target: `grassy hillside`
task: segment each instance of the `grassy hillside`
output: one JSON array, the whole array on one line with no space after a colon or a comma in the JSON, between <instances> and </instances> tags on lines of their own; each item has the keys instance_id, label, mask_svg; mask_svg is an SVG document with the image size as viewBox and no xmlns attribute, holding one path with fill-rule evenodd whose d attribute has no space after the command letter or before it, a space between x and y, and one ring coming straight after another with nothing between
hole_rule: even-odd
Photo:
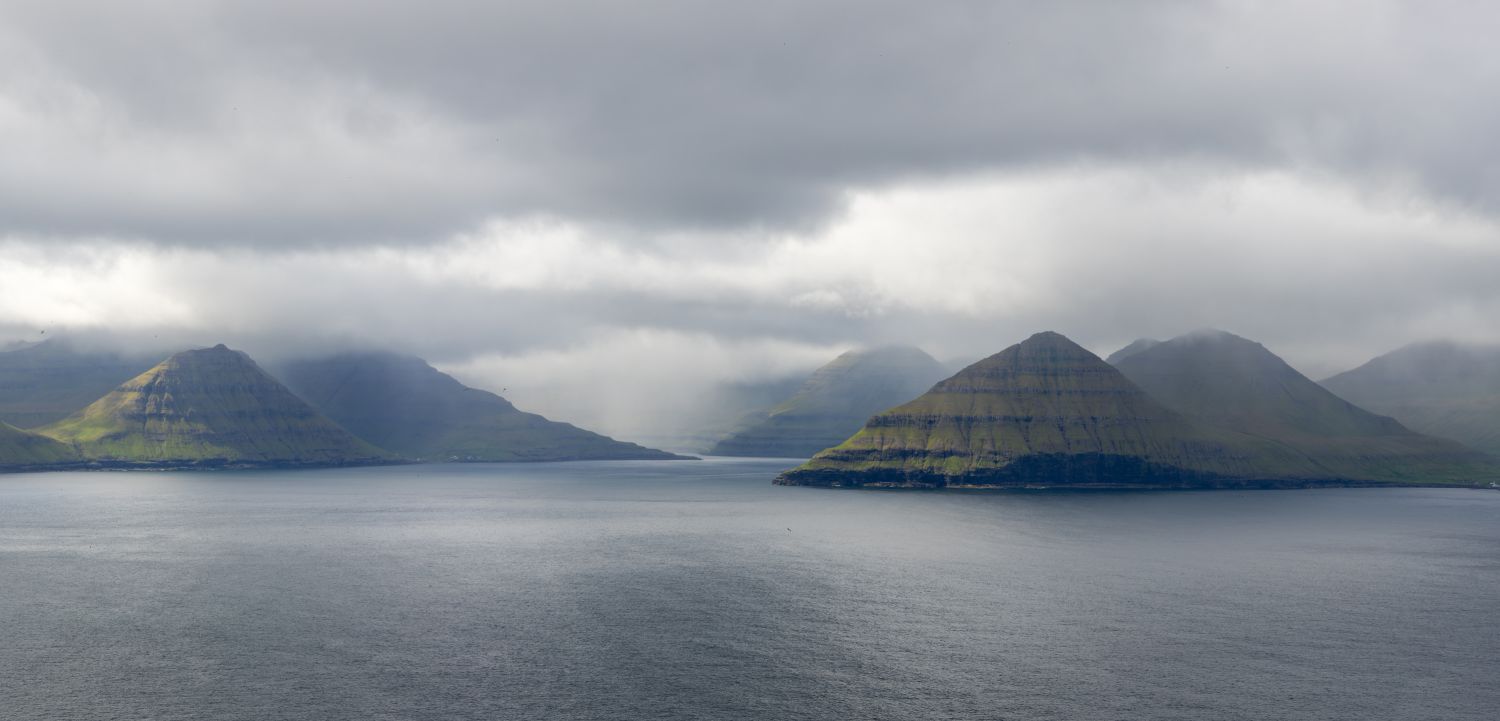
<instances>
[{"instance_id":1,"label":"grassy hillside","mask_svg":"<svg viewBox=\"0 0 1500 721\"><path fill-rule=\"evenodd\" d=\"M1500 347L1467 345L1445 342L1434 342L1411 345L1376 358L1359 367L1324 380L1322 385L1337 394L1373 411L1391 416L1412 429L1427 434L1456 440L1478 450L1500 456Z\"/></svg>"},{"instance_id":2,"label":"grassy hillside","mask_svg":"<svg viewBox=\"0 0 1500 721\"><path fill-rule=\"evenodd\" d=\"M1279 447L1312 463L1312 473L1330 477L1372 481L1468 483L1500 477L1500 470L1486 459L1457 443L1416 433L1392 419L1369 412L1337 396L1307 378L1258 343L1221 331L1205 331L1179 337L1126 356L1116 363L1121 372L1157 400L1203 426L1234 432L1248 437L1241 443L1257 443L1263 448ZM1306 473L1288 467L1282 473Z\"/></svg>"},{"instance_id":3,"label":"grassy hillside","mask_svg":"<svg viewBox=\"0 0 1500 721\"><path fill-rule=\"evenodd\" d=\"M22 470L77 462L81 459L72 448L53 439L27 432L4 423L0 423L0 471Z\"/></svg>"},{"instance_id":4,"label":"grassy hillside","mask_svg":"<svg viewBox=\"0 0 1500 721\"><path fill-rule=\"evenodd\" d=\"M807 457L846 439L874 414L916 397L945 375L942 365L920 349L903 345L845 353L819 369L790 397L763 414L758 414L712 448L713 455L776 457Z\"/></svg>"},{"instance_id":5,"label":"grassy hillside","mask_svg":"<svg viewBox=\"0 0 1500 721\"><path fill-rule=\"evenodd\" d=\"M111 463L164 466L265 465L335 465L380 462L392 457L360 440L315 411L258 367L248 356L221 346L179 353L125 383L82 410L37 432L72 445L87 459Z\"/></svg>"},{"instance_id":6,"label":"grassy hillside","mask_svg":"<svg viewBox=\"0 0 1500 721\"><path fill-rule=\"evenodd\" d=\"M532 461L684 458L666 452L616 440L534 414L522 412L498 395L465 386L418 358L382 353L357 353L282 364L275 372L300 396L362 439L409 457L433 461Z\"/></svg>"}]
</instances>

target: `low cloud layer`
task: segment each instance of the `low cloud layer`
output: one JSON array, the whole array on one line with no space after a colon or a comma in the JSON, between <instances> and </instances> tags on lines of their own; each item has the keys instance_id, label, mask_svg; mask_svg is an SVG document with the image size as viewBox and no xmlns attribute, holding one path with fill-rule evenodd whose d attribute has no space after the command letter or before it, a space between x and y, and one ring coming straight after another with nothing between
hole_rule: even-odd
<instances>
[{"instance_id":1,"label":"low cloud layer","mask_svg":"<svg viewBox=\"0 0 1500 721\"><path fill-rule=\"evenodd\" d=\"M9 241L0 262L0 281L8 290L0 314L22 326L168 337L181 344L227 341L269 358L349 347L391 348L422 355L480 385L508 391L517 402L614 431L635 429L625 416L657 417L719 380L759 380L811 368L846 347L911 341L946 359L978 359L1043 328L1060 330L1103 354L1140 335L1167 337L1200 327L1221 327L1264 342L1315 376L1343 368L1408 341L1437 337L1500 342L1493 318L1500 314L1500 253L1494 220L1398 192L1369 194L1331 180L1274 172L1227 175L1205 169L1072 168L852 194L841 217L811 234L663 236L650 245L619 240L606 228L563 221L490 224L435 245L275 251L196 249L103 243L59 249L44 242Z\"/></svg>"},{"instance_id":2,"label":"low cloud layer","mask_svg":"<svg viewBox=\"0 0 1500 721\"><path fill-rule=\"evenodd\" d=\"M415 353L529 407L623 436L649 436L724 385L804 372L847 347L910 341L945 359L974 360L1042 329L1060 330L1103 354L1133 339L1217 326L1262 341L1316 377L1408 342L1437 337L1500 342L1500 138L1499 59L1490 36L1500 12L1479 3L670 3L428 3L152 2L123 4L19 1L0 5L0 341L60 334L149 348L227 342L267 358L373 346Z\"/></svg>"}]
</instances>

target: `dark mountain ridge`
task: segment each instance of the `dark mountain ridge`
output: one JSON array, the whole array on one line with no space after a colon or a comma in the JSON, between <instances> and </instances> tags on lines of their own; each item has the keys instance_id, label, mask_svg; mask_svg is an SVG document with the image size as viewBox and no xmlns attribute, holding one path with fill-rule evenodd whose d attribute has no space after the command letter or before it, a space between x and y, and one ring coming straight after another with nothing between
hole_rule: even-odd
<instances>
[{"instance_id":1,"label":"dark mountain ridge","mask_svg":"<svg viewBox=\"0 0 1500 721\"><path fill-rule=\"evenodd\" d=\"M1491 470L1485 458L1458 443L1413 432L1394 419L1369 412L1336 395L1304 376L1260 344L1223 331L1200 331L1169 340L1123 359L1117 365L1122 373L1163 404L1202 425L1247 436L1242 444L1254 444L1303 457L1311 468L1297 473L1355 480L1403 482L1460 482L1464 479L1483 477Z\"/></svg>"},{"instance_id":2,"label":"dark mountain ridge","mask_svg":"<svg viewBox=\"0 0 1500 721\"><path fill-rule=\"evenodd\" d=\"M37 343L22 345L0 353L0 421L22 428L34 428L58 421L86 406L124 382L153 367L165 354L153 356L86 349L65 338L56 338Z\"/></svg>"},{"instance_id":3,"label":"dark mountain ridge","mask_svg":"<svg viewBox=\"0 0 1500 721\"><path fill-rule=\"evenodd\" d=\"M407 457L431 461L557 461L562 460L683 459L687 457L624 442L520 410L501 396L466 386L415 357L374 351L287 362L276 367L276 373L296 394L364 440Z\"/></svg>"},{"instance_id":4,"label":"dark mountain ridge","mask_svg":"<svg viewBox=\"0 0 1500 721\"><path fill-rule=\"evenodd\" d=\"M1458 441L1478 450L1500 456L1500 347L1463 344L1442 341L1413 344L1376 358L1359 367L1324 380L1322 385L1337 394L1374 411L1391 416L1417 431Z\"/></svg>"}]
</instances>

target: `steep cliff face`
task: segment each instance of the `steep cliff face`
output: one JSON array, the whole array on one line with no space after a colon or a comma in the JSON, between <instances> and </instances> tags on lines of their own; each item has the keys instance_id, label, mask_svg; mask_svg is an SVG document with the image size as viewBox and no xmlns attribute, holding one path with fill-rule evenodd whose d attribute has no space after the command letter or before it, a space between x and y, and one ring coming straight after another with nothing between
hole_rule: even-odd
<instances>
[{"instance_id":1,"label":"steep cliff face","mask_svg":"<svg viewBox=\"0 0 1500 721\"><path fill-rule=\"evenodd\" d=\"M1498 475L1493 463L1458 443L1416 433L1389 417L1377 415L1348 402L1310 380L1258 343L1221 331L1201 331L1167 341L1120 360L1117 365L1121 372L1153 397L1202 426L1236 432L1308 460L1318 474L1353 480L1414 482L1459 482ZM1291 473L1297 469L1272 468L1279 473Z\"/></svg>"},{"instance_id":2,"label":"steep cliff face","mask_svg":"<svg viewBox=\"0 0 1500 721\"><path fill-rule=\"evenodd\" d=\"M169 467L192 466L279 466L360 464L390 460L392 456L356 438L306 404L260 368L247 355L221 346L179 353L125 383L82 410L37 432L68 444L90 460L111 463Z\"/></svg>"},{"instance_id":3,"label":"steep cliff face","mask_svg":"<svg viewBox=\"0 0 1500 721\"><path fill-rule=\"evenodd\" d=\"M807 457L841 442L857 431L872 415L917 397L945 374L942 365L920 349L907 346L894 346L845 353L819 369L789 398L763 414L757 416L714 446L710 453L714 455L774 457Z\"/></svg>"},{"instance_id":4,"label":"steep cliff face","mask_svg":"<svg viewBox=\"0 0 1500 721\"><path fill-rule=\"evenodd\" d=\"M14 471L49 467L79 462L79 457L75 451L66 445L50 438L21 430L4 423L0 423L0 471Z\"/></svg>"},{"instance_id":5,"label":"steep cliff face","mask_svg":"<svg viewBox=\"0 0 1500 721\"><path fill-rule=\"evenodd\" d=\"M622 441L521 411L499 395L467 387L418 358L385 353L352 353L287 363L275 370L294 392L359 437L405 456L431 461L523 461L673 459L684 457Z\"/></svg>"},{"instance_id":6,"label":"steep cliff face","mask_svg":"<svg viewBox=\"0 0 1500 721\"><path fill-rule=\"evenodd\" d=\"M1369 410L1391 416L1415 431L1456 440L1478 450L1500 457L1500 347L1467 345L1448 342L1432 342L1411 345L1378 357L1359 367L1324 380L1321 385Z\"/></svg>"},{"instance_id":7,"label":"steep cliff face","mask_svg":"<svg viewBox=\"0 0 1500 721\"><path fill-rule=\"evenodd\" d=\"M1188 485L1221 477L1259 477L1254 459L1154 401L1102 360L1057 333L1045 332L972 365L915 400L875 416L854 436L777 480L785 484L927 486L1049 484L1094 485Z\"/></svg>"}]
</instances>

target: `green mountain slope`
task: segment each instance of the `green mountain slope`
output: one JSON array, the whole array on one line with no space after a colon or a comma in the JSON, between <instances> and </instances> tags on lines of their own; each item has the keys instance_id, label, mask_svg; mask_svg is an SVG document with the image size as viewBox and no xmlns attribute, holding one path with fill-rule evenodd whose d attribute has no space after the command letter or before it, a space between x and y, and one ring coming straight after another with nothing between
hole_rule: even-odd
<instances>
[{"instance_id":1,"label":"green mountain slope","mask_svg":"<svg viewBox=\"0 0 1500 721\"><path fill-rule=\"evenodd\" d=\"M89 460L115 464L167 467L208 466L313 466L373 463L391 460L389 455L360 440L321 415L258 367L247 355L222 346L179 353L125 383L82 410L37 432L72 445Z\"/></svg>"},{"instance_id":2,"label":"green mountain slope","mask_svg":"<svg viewBox=\"0 0 1500 721\"><path fill-rule=\"evenodd\" d=\"M763 414L759 414L713 447L710 453L715 455L775 457L808 457L847 438L874 414L916 397L945 375L943 367L925 352L910 346L893 346L845 353L819 369L789 398Z\"/></svg>"},{"instance_id":3,"label":"green mountain slope","mask_svg":"<svg viewBox=\"0 0 1500 721\"><path fill-rule=\"evenodd\" d=\"M74 450L66 445L50 438L21 430L0 421L0 471L11 471L46 467L79 462L80 458Z\"/></svg>"},{"instance_id":4,"label":"green mountain slope","mask_svg":"<svg viewBox=\"0 0 1500 721\"><path fill-rule=\"evenodd\" d=\"M83 350L64 339L54 339L0 353L0 421L22 428L32 428L55 422L77 411L124 382L154 366L161 356L150 358L124 354Z\"/></svg>"},{"instance_id":5,"label":"green mountain slope","mask_svg":"<svg viewBox=\"0 0 1500 721\"><path fill-rule=\"evenodd\" d=\"M1222 331L1203 331L1176 338L1122 358L1116 365L1124 375L1164 405L1201 425L1249 436L1243 443L1257 443L1305 458L1315 475L1352 480L1408 482L1469 482L1497 477L1497 469L1483 457L1456 443L1415 433L1392 419L1359 408L1308 379L1258 343ZM1303 470L1277 468L1278 472L1307 473Z\"/></svg>"},{"instance_id":6,"label":"green mountain slope","mask_svg":"<svg viewBox=\"0 0 1500 721\"><path fill-rule=\"evenodd\" d=\"M1255 460L1153 400L1112 367L1059 334L1046 331L966 368L915 400L875 416L854 436L777 479L778 483L794 485L881 486L1008 486L1032 484L1094 486L1164 486L1213 485L1220 479L1263 476Z\"/></svg>"},{"instance_id":7,"label":"green mountain slope","mask_svg":"<svg viewBox=\"0 0 1500 721\"><path fill-rule=\"evenodd\" d=\"M1448 342L1431 342L1411 345L1378 357L1359 367L1324 380L1322 385L1337 394L1373 411L1391 416L1416 431L1459 441L1473 448L1500 456L1500 347L1464 345Z\"/></svg>"},{"instance_id":8,"label":"green mountain slope","mask_svg":"<svg viewBox=\"0 0 1500 721\"><path fill-rule=\"evenodd\" d=\"M354 353L287 363L276 368L276 373L297 394L360 437L372 443L410 457L436 461L539 461L637 459L676 459L685 457L620 441L519 410L499 395L467 387L418 358L382 353Z\"/></svg>"}]
</instances>

